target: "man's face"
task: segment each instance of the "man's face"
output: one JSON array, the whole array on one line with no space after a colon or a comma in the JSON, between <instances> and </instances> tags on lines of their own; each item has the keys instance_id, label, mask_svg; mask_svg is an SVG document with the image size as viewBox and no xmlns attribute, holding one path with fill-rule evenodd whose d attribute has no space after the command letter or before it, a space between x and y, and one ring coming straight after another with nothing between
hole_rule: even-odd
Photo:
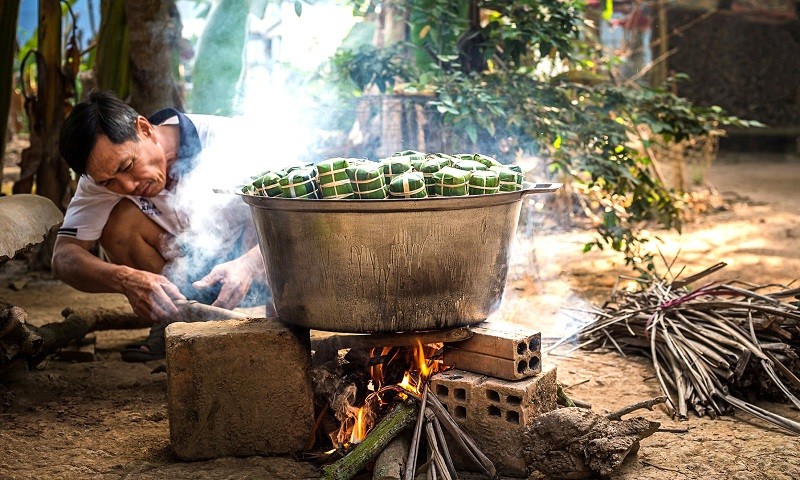
<instances>
[{"instance_id":1,"label":"man's face","mask_svg":"<svg viewBox=\"0 0 800 480\"><path fill-rule=\"evenodd\" d=\"M158 142L153 128L143 117L139 117L137 124L138 141L127 141L121 144L114 144L104 135L99 135L87 161L86 173L100 185L115 193L126 195L146 197L154 197L164 189L168 180L166 156L164 150Z\"/></svg>"}]
</instances>

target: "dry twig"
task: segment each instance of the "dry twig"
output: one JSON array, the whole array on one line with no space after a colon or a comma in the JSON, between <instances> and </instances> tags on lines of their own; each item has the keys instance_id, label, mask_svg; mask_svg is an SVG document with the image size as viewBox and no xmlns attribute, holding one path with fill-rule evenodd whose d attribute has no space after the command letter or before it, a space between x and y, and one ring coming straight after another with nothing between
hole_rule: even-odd
<instances>
[{"instance_id":1,"label":"dry twig","mask_svg":"<svg viewBox=\"0 0 800 480\"><path fill-rule=\"evenodd\" d=\"M637 291L615 290L593 322L585 325L574 335L584 348L611 348L622 354L639 353L650 357L665 400L678 417L685 419L690 408L701 416L707 414L713 418L737 408L800 435L800 424L748 403L733 393L756 386L779 394L800 408L800 399L795 395L800 389L800 309L796 304L779 300L797 294L797 289L790 289L786 286L770 286L774 291L764 294L765 287L739 282L711 283L689 291L688 286L725 266L722 262L704 271L681 280L670 281L657 277L639 281ZM568 339L561 339L556 345L562 344Z\"/></svg>"}]
</instances>

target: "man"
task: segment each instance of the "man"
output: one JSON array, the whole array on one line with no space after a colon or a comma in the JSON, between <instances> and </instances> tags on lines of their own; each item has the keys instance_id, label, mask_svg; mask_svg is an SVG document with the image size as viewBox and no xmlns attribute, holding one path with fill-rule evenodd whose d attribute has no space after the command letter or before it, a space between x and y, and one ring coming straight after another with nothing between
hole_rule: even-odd
<instances>
[{"instance_id":1,"label":"man","mask_svg":"<svg viewBox=\"0 0 800 480\"><path fill-rule=\"evenodd\" d=\"M248 296L249 303L266 302L263 262L245 204L241 201L215 212L221 222L232 216L237 220L234 225L225 225L215 249L193 249L193 243L182 239L183 234L191 230L195 215L186 207L192 201L181 200L182 187L191 183L199 164L198 157L213 141L228 119L202 115L185 115L173 109L163 109L147 119L109 92L94 91L71 111L62 128L59 144L61 155L79 177L77 190L68 207L55 244L52 266L54 276L77 289L88 292L116 292L126 296L136 314L155 322L151 334L143 344L130 346L122 353L125 361L141 361L164 358L163 328L178 311L174 301L189 298L225 308L235 308ZM89 251L98 241L109 258L107 263ZM203 264L189 271L187 259L200 259ZM201 192L206 196L215 195L210 190Z\"/></svg>"}]
</instances>

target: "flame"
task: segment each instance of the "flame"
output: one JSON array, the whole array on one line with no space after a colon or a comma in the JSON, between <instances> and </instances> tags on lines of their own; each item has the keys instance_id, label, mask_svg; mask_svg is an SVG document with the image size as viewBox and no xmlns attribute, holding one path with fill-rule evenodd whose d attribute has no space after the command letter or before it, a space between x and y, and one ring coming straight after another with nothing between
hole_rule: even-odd
<instances>
[{"instance_id":1,"label":"flame","mask_svg":"<svg viewBox=\"0 0 800 480\"><path fill-rule=\"evenodd\" d=\"M350 438L350 443L354 444L359 443L366 437L367 431L367 424L365 420L366 410L369 404L365 403L365 405L359 408L356 415L354 426L353 426Z\"/></svg>"},{"instance_id":2,"label":"flame","mask_svg":"<svg viewBox=\"0 0 800 480\"><path fill-rule=\"evenodd\" d=\"M426 357L425 348L418 339L417 346L412 349L409 356L408 349L387 347L373 349L372 358L390 356L370 367L370 375L372 380L374 391L367 396L362 407L348 406L346 413L347 417L342 421L337 438L340 445L357 444L364 440L372 427L379 408L385 404L384 393L391 391L397 392L401 398L406 398L404 391L416 395L420 395L431 376L443 368L442 361L429 358L444 345L440 344L430 344L430 355ZM387 385L387 367L394 362L400 361L408 362L401 381L393 385Z\"/></svg>"},{"instance_id":3,"label":"flame","mask_svg":"<svg viewBox=\"0 0 800 480\"><path fill-rule=\"evenodd\" d=\"M370 373L376 387L376 390L378 390L382 387L385 382L384 377L384 364L387 364L393 360L397 355L396 350L391 359L383 363L379 363L375 365L370 367ZM380 352L377 356L384 356L389 354L392 350L390 347L383 347ZM375 355L377 348L372 351L373 357Z\"/></svg>"}]
</instances>

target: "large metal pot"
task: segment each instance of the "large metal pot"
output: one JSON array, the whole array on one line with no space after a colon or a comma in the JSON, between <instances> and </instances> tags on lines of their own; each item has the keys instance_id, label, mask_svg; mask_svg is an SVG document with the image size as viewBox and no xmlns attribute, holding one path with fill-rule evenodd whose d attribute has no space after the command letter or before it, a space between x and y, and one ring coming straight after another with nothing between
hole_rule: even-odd
<instances>
[{"instance_id":1,"label":"large metal pot","mask_svg":"<svg viewBox=\"0 0 800 480\"><path fill-rule=\"evenodd\" d=\"M314 329L341 332L394 332L438 329L468 325L483 321L499 306L506 281L510 245L514 238L523 196L556 191L561 184L525 184L524 190L478 196L375 200L313 200L241 196L251 208L277 313L284 322Z\"/></svg>"}]
</instances>

